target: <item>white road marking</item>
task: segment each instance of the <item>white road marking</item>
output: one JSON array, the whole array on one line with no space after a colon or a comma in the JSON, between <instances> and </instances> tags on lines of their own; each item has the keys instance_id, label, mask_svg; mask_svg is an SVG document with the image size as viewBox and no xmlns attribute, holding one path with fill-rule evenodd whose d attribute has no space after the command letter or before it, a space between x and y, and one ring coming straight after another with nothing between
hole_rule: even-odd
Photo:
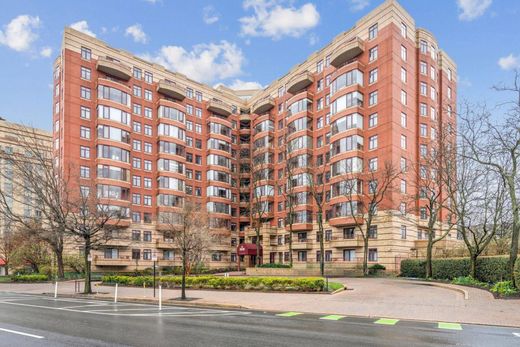
<instances>
[{"instance_id":1,"label":"white road marking","mask_svg":"<svg viewBox=\"0 0 520 347\"><path fill-rule=\"evenodd\" d=\"M2 328L0 328L0 331L2 331L14 334L30 337L38 339L43 339L44 337L42 336L26 333L18 331Z\"/></svg>"},{"instance_id":2,"label":"white road marking","mask_svg":"<svg viewBox=\"0 0 520 347\"><path fill-rule=\"evenodd\" d=\"M519 337L520 337L520 333L513 333L514 336Z\"/></svg>"}]
</instances>

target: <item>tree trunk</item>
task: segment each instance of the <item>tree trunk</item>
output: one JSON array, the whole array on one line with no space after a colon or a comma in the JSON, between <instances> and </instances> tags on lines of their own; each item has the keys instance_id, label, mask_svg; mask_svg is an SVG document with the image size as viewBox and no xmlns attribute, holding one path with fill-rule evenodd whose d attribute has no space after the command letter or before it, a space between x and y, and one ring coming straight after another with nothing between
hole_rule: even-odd
<instances>
[{"instance_id":1,"label":"tree trunk","mask_svg":"<svg viewBox=\"0 0 520 347\"><path fill-rule=\"evenodd\" d=\"M323 230L322 211L318 212L318 225L319 229L318 233L320 240L320 273L323 278L325 275L325 265L324 258L325 260L324 249L324 234Z\"/></svg>"},{"instance_id":2,"label":"tree trunk","mask_svg":"<svg viewBox=\"0 0 520 347\"><path fill-rule=\"evenodd\" d=\"M369 275L368 266L368 228L363 237L364 248L363 257L363 276L367 276Z\"/></svg>"},{"instance_id":3,"label":"tree trunk","mask_svg":"<svg viewBox=\"0 0 520 347\"><path fill-rule=\"evenodd\" d=\"M293 257L292 250L293 234L292 215L291 216L289 230L290 231L289 236L289 264L292 269L293 266Z\"/></svg>"},{"instance_id":4,"label":"tree trunk","mask_svg":"<svg viewBox=\"0 0 520 347\"><path fill-rule=\"evenodd\" d=\"M432 256L433 244L432 233L430 232L428 236L428 240L426 258L426 278L431 278L432 276Z\"/></svg>"},{"instance_id":5,"label":"tree trunk","mask_svg":"<svg viewBox=\"0 0 520 347\"><path fill-rule=\"evenodd\" d=\"M84 239L85 243L84 253L85 273L85 277L84 294L90 294L92 293L91 284L91 264L88 259L90 252L91 249L90 238L88 237Z\"/></svg>"},{"instance_id":6,"label":"tree trunk","mask_svg":"<svg viewBox=\"0 0 520 347\"><path fill-rule=\"evenodd\" d=\"M7 262L4 267L5 269L5 276L9 276L9 268Z\"/></svg>"},{"instance_id":7,"label":"tree trunk","mask_svg":"<svg viewBox=\"0 0 520 347\"><path fill-rule=\"evenodd\" d=\"M182 262L182 271L181 290L181 299L184 300L186 299L186 274L187 270L186 261L186 253L187 252L183 251Z\"/></svg>"},{"instance_id":8,"label":"tree trunk","mask_svg":"<svg viewBox=\"0 0 520 347\"><path fill-rule=\"evenodd\" d=\"M63 254L63 250L59 249L61 250L55 250L56 259L57 263L57 274L59 279L64 279L64 267Z\"/></svg>"},{"instance_id":9,"label":"tree trunk","mask_svg":"<svg viewBox=\"0 0 520 347\"><path fill-rule=\"evenodd\" d=\"M476 279L476 271L477 255L474 251L471 255L470 253L470 274L473 279Z\"/></svg>"},{"instance_id":10,"label":"tree trunk","mask_svg":"<svg viewBox=\"0 0 520 347\"><path fill-rule=\"evenodd\" d=\"M516 199L516 189L513 183L513 189L510 189L511 200L513 216L513 221L511 241L510 260L509 266L510 278L513 283L514 287L516 284L514 273L515 263L517 260L520 229L520 219L519 212L520 214L518 203Z\"/></svg>"},{"instance_id":11,"label":"tree trunk","mask_svg":"<svg viewBox=\"0 0 520 347\"><path fill-rule=\"evenodd\" d=\"M260 258L260 221L258 221L258 223L256 226L256 259L255 264L256 266L260 266L261 265Z\"/></svg>"}]
</instances>

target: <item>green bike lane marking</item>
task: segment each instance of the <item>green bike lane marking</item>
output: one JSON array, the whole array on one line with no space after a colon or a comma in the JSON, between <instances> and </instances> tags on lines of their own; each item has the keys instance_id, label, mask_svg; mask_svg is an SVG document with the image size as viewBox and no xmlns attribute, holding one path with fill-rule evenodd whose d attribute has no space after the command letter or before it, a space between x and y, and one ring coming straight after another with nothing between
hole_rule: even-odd
<instances>
[{"instance_id":1,"label":"green bike lane marking","mask_svg":"<svg viewBox=\"0 0 520 347\"><path fill-rule=\"evenodd\" d=\"M452 330L463 330L461 324L457 323L438 322L438 327L439 329Z\"/></svg>"},{"instance_id":2,"label":"green bike lane marking","mask_svg":"<svg viewBox=\"0 0 520 347\"><path fill-rule=\"evenodd\" d=\"M400 321L398 319L380 318L374 322L375 324L388 325L392 325L392 326L396 324L396 323Z\"/></svg>"},{"instance_id":3,"label":"green bike lane marking","mask_svg":"<svg viewBox=\"0 0 520 347\"><path fill-rule=\"evenodd\" d=\"M291 312L288 312L277 314L277 316L284 317L292 317L297 316L302 314L303 313L295 312L289 311Z\"/></svg>"},{"instance_id":4,"label":"green bike lane marking","mask_svg":"<svg viewBox=\"0 0 520 347\"><path fill-rule=\"evenodd\" d=\"M318 318L321 320L334 320L336 321L344 318L347 316L339 315L328 315Z\"/></svg>"}]
</instances>

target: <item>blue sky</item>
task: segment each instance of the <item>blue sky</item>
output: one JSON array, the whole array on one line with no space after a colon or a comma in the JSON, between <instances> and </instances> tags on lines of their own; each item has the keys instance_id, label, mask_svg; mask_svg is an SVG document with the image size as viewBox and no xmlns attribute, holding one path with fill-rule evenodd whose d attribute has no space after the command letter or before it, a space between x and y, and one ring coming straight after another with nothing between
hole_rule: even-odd
<instances>
[{"instance_id":1,"label":"blue sky","mask_svg":"<svg viewBox=\"0 0 520 347\"><path fill-rule=\"evenodd\" d=\"M264 86L287 72L291 67L305 59L309 54L325 45L337 34L350 28L360 18L384 0L238 0L220 1L200 0L184 1L162 0L105 0L101 1L39 0L0 1L0 89L0 115L10 120L46 129L51 129L51 106L52 61L59 52L63 27L71 25L95 35L109 44L158 62L211 85L222 83L239 88L254 86ZM513 68L520 68L520 0L445 0L433 1L401 0L400 2L416 20L416 24L433 32L441 47L458 63L459 85L459 100L496 102L497 98L489 89L495 83L511 81Z\"/></svg>"}]
</instances>

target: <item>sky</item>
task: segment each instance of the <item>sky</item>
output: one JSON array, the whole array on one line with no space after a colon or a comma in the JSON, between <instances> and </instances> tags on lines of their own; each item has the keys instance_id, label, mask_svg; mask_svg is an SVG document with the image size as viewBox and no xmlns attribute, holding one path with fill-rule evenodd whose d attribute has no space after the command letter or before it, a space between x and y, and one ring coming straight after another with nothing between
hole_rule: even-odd
<instances>
[{"instance_id":1,"label":"sky","mask_svg":"<svg viewBox=\"0 0 520 347\"><path fill-rule=\"evenodd\" d=\"M93 35L114 47L121 48L185 74L194 79L212 85L222 83L236 89L263 87L285 74L295 65L303 61L313 52L322 48L338 34L351 28L356 21L380 4L384 0L196 0L186 1L164 0L93 0L89 1L69 0L0 0L0 116L8 120L45 129L51 129L52 102L52 64L60 50L63 28L69 26ZM401 5L415 18L417 27L426 28L434 34L441 48L447 52L458 65L459 101L495 103L502 98L492 91L491 86L512 81L514 68L520 69L520 0L440 0L434 1L400 0Z\"/></svg>"}]
</instances>

